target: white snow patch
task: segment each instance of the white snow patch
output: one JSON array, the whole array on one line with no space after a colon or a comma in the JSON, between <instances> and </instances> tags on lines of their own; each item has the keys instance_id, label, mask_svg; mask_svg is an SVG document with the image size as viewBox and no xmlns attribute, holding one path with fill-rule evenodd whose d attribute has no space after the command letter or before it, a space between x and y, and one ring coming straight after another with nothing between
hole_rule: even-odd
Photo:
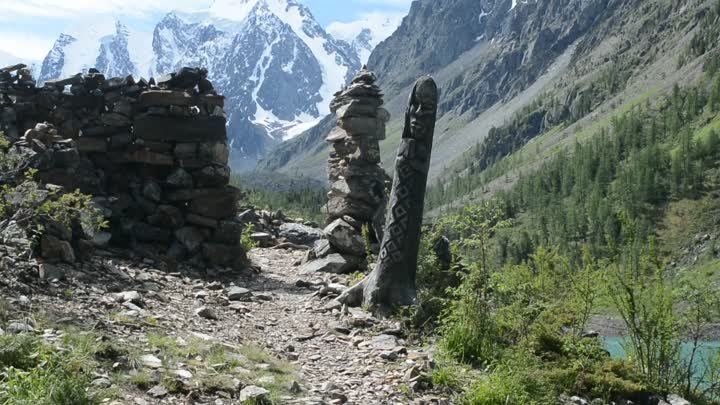
<instances>
[{"instance_id":1,"label":"white snow patch","mask_svg":"<svg viewBox=\"0 0 720 405\"><path fill-rule=\"evenodd\" d=\"M95 67L101 44L103 38L110 35L115 35L116 31L116 26L114 21L110 20L98 20L91 24L72 27L68 30L68 34L74 37L76 40L64 48L65 55L64 59L65 61L62 72L61 77L67 77L77 73L86 71L90 68Z\"/></svg>"},{"instance_id":2,"label":"white snow patch","mask_svg":"<svg viewBox=\"0 0 720 405\"><path fill-rule=\"evenodd\" d=\"M517 5L517 0L512 0L512 4L510 10L511 12Z\"/></svg>"},{"instance_id":3,"label":"white snow patch","mask_svg":"<svg viewBox=\"0 0 720 405\"><path fill-rule=\"evenodd\" d=\"M270 65L273 59L272 51L275 45L280 42L280 37L276 37L271 44L267 44L261 57L254 69L253 76L248 79L255 82L255 87L252 93L252 98L256 104L257 110L253 119L252 122L259 125L268 126L275 122L280 121L278 117L274 115L271 111L265 110L260 104L258 100L258 94L264 83L266 72Z\"/></svg>"},{"instance_id":4,"label":"white snow patch","mask_svg":"<svg viewBox=\"0 0 720 405\"><path fill-rule=\"evenodd\" d=\"M478 20L481 25L482 23L482 19L487 16L489 15L489 13L484 11L485 10L481 10L481 13L479 15Z\"/></svg>"},{"instance_id":5,"label":"white snow patch","mask_svg":"<svg viewBox=\"0 0 720 405\"><path fill-rule=\"evenodd\" d=\"M288 128L287 127L285 135L283 138L284 141L291 139L316 126L323 118L310 119L309 115L308 117L302 117L302 116L297 119L295 123ZM308 119L307 121L303 122L303 118Z\"/></svg>"},{"instance_id":6,"label":"white snow patch","mask_svg":"<svg viewBox=\"0 0 720 405\"><path fill-rule=\"evenodd\" d=\"M370 46L373 48L393 34L399 26L405 14L374 12L372 13L366 13L362 14L360 19L350 22L332 22L327 27L327 32L334 37L350 43L353 43L361 33L363 29L369 29L372 33L370 42Z\"/></svg>"},{"instance_id":7,"label":"white snow patch","mask_svg":"<svg viewBox=\"0 0 720 405\"><path fill-rule=\"evenodd\" d=\"M320 30L323 29L307 16L302 16L300 6L293 4L289 6L287 0L264 0L273 14L289 25L295 33L310 49L321 67L323 74L323 83L319 91L322 100L316 105L321 114L329 114L329 102L335 93L345 85L345 79L348 68L339 63L340 56L335 52L328 52L325 48L326 40L322 35L312 36L313 28Z\"/></svg>"},{"instance_id":8,"label":"white snow patch","mask_svg":"<svg viewBox=\"0 0 720 405\"><path fill-rule=\"evenodd\" d=\"M130 56L132 62L136 68L136 72L137 76L148 78L155 75L153 69L154 52L152 46L152 32L134 31L130 31L128 39L128 49Z\"/></svg>"}]
</instances>

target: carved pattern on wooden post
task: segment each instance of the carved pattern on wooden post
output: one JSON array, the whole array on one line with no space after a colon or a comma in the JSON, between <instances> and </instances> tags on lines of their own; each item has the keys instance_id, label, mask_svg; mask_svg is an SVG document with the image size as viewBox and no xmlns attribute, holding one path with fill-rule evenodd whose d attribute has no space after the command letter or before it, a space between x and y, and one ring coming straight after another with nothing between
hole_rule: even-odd
<instances>
[{"instance_id":1,"label":"carved pattern on wooden post","mask_svg":"<svg viewBox=\"0 0 720 405\"><path fill-rule=\"evenodd\" d=\"M384 236L376 268L368 278L342 296L341 300L349 305L359 305L363 303L373 308L388 308L399 305L409 305L415 301L415 278L421 235L421 229L425 195L437 112L438 90L433 79L427 76L419 79L413 88L406 113L404 130L396 161L396 167Z\"/></svg>"}]
</instances>

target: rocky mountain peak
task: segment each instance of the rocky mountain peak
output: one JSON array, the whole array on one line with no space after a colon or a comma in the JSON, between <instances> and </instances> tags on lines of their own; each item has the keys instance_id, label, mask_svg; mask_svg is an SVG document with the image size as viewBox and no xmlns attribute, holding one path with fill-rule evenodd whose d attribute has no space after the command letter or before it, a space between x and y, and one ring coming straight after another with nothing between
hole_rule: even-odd
<instances>
[{"instance_id":1,"label":"rocky mountain peak","mask_svg":"<svg viewBox=\"0 0 720 405\"><path fill-rule=\"evenodd\" d=\"M216 0L207 9L190 12L172 11L165 15L151 32L137 32L118 22L111 25L100 21L97 28L77 36L61 36L45 59L43 70L39 78L41 82L59 78L94 67L108 76L158 76L176 71L182 66L201 66L208 69L208 76L228 99L229 132L235 169L249 168L273 146L300 133L314 124L324 115L329 113L328 105L334 93L346 84L360 65L361 58L352 46L331 36L315 19L307 7L294 0Z\"/></svg>"}]
</instances>

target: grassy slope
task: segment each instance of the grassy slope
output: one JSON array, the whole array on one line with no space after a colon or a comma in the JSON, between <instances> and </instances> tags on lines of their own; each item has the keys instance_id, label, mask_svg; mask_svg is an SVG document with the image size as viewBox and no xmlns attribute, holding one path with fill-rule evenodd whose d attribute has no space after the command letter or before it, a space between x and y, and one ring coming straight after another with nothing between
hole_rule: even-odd
<instances>
[{"instance_id":1,"label":"grassy slope","mask_svg":"<svg viewBox=\"0 0 720 405\"><path fill-rule=\"evenodd\" d=\"M596 108L594 111L573 124L563 128L555 128L536 138L514 153L502 160L507 169L499 176L480 189L476 190L448 206L441 207L427 214L432 218L442 212L449 211L467 204L489 199L496 191L510 189L521 173L532 172L561 149L572 147L575 143L584 141L599 133L602 128L609 128L613 118L622 115L638 105L655 100L659 95L669 93L675 84L682 85L701 77L704 58L700 58L688 64L681 69L677 69L677 55L685 48L689 35L674 44L674 48L670 49L664 58L660 58L640 74L632 79L625 90Z\"/></svg>"}]
</instances>

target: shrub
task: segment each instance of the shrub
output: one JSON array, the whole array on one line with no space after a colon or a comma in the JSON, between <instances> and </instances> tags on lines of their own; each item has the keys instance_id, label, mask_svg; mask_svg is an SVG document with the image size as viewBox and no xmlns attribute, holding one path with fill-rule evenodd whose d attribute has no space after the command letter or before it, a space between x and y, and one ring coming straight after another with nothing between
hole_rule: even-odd
<instances>
[{"instance_id":1,"label":"shrub","mask_svg":"<svg viewBox=\"0 0 720 405\"><path fill-rule=\"evenodd\" d=\"M255 229L253 224L247 224L243 230L241 236L241 244L245 251L249 251L258 247L260 245L252 237Z\"/></svg>"},{"instance_id":2,"label":"shrub","mask_svg":"<svg viewBox=\"0 0 720 405\"><path fill-rule=\"evenodd\" d=\"M50 346L34 336L0 336L0 404L7 405L91 405L98 404L99 400L89 389L91 376L87 373L93 363L85 363L82 369L74 368L75 361L67 361L74 355L69 352L62 351Z\"/></svg>"}]
</instances>

